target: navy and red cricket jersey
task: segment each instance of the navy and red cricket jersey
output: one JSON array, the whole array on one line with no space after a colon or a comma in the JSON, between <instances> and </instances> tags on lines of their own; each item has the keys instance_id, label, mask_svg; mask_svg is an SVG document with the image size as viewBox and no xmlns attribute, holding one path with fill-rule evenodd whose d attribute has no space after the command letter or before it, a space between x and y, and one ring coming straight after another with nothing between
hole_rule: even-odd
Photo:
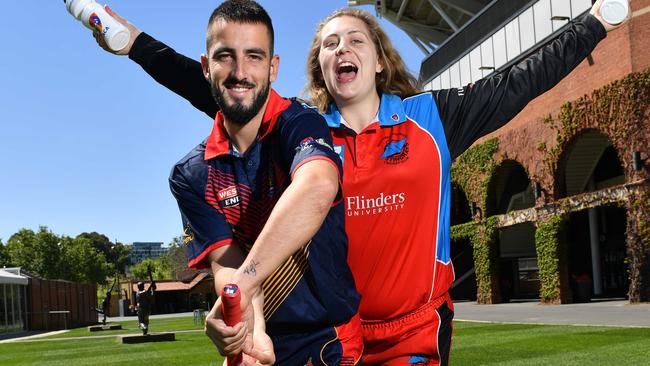
<instances>
[{"instance_id":1,"label":"navy and red cricket jersey","mask_svg":"<svg viewBox=\"0 0 650 366\"><path fill-rule=\"evenodd\" d=\"M211 251L224 245L240 245L245 253L250 250L276 203L291 181L291 176L300 165L315 159L321 159L332 163L341 171L340 159L331 146L331 137L326 124L319 114L297 102L284 99L272 90L257 139L246 153L242 154L233 149L223 126L223 114L217 114L211 135L174 166L170 178L171 189L178 202L184 226L190 267L197 268L209 267L205 257ZM263 283L265 301L264 308L268 334L273 334L277 327L298 327L305 330L347 322L357 311L359 299L351 272L347 264L347 240L344 229L343 203L335 202L322 225L313 238L294 254Z\"/></svg>"}]
</instances>

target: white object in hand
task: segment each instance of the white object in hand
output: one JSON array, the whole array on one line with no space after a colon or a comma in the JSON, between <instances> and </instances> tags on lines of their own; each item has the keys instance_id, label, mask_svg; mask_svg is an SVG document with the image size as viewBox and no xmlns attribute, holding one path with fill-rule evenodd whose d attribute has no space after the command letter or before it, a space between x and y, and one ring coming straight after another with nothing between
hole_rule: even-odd
<instances>
[{"instance_id":1,"label":"white object in hand","mask_svg":"<svg viewBox=\"0 0 650 366\"><path fill-rule=\"evenodd\" d=\"M128 44L130 37L130 32L125 26L118 22L106 12L104 8L93 0L64 0L67 9L70 14L80 21L87 27L92 30L96 30L103 36L106 43L113 51L120 51Z\"/></svg>"},{"instance_id":2,"label":"white object in hand","mask_svg":"<svg viewBox=\"0 0 650 366\"><path fill-rule=\"evenodd\" d=\"M608 23L612 25L617 25L623 22L627 18L629 11L629 0L605 0L602 4L600 10L601 15L603 19Z\"/></svg>"}]
</instances>

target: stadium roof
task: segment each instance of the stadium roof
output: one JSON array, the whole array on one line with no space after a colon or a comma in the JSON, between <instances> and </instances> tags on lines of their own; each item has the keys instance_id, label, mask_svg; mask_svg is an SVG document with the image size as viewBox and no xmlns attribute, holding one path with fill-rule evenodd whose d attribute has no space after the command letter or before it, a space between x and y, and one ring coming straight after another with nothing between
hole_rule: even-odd
<instances>
[{"instance_id":1,"label":"stadium roof","mask_svg":"<svg viewBox=\"0 0 650 366\"><path fill-rule=\"evenodd\" d=\"M425 54L429 54L455 33L459 31L462 27L489 4L492 0L348 0L348 6L367 5L374 5L378 15L391 22L404 31Z\"/></svg>"}]
</instances>

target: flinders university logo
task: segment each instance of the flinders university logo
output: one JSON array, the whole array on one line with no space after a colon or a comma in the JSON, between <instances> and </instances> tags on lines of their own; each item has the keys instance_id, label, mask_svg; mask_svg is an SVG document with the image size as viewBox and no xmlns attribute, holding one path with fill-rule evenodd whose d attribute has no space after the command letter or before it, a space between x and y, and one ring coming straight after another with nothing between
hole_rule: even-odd
<instances>
[{"instance_id":1,"label":"flinders university logo","mask_svg":"<svg viewBox=\"0 0 650 366\"><path fill-rule=\"evenodd\" d=\"M367 197L363 195L359 196L350 196L346 197L346 212L347 216L366 216L377 215L399 210L403 209L406 201L406 194L403 192L400 193L386 194L382 192L378 196L372 197Z\"/></svg>"},{"instance_id":2,"label":"flinders university logo","mask_svg":"<svg viewBox=\"0 0 650 366\"><path fill-rule=\"evenodd\" d=\"M238 205L241 201L236 186L231 186L227 188L222 190L217 193L217 197L220 208L226 208Z\"/></svg>"}]
</instances>

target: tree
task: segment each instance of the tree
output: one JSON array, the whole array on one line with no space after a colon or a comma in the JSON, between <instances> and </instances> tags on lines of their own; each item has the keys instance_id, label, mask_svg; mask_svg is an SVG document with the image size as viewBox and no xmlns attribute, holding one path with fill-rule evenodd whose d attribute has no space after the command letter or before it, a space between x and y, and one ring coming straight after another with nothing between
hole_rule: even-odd
<instances>
[{"instance_id":1,"label":"tree","mask_svg":"<svg viewBox=\"0 0 650 366\"><path fill-rule=\"evenodd\" d=\"M3 243L1 238L0 240L0 267L5 266L10 266L12 265L10 259L8 251L5 245Z\"/></svg>"},{"instance_id":2,"label":"tree","mask_svg":"<svg viewBox=\"0 0 650 366\"><path fill-rule=\"evenodd\" d=\"M45 226L41 226L36 234L31 229L22 229L10 237L7 243L7 250L12 264L22 267L31 272L37 273L44 278L53 279L62 278L62 247L61 238L54 234Z\"/></svg>"},{"instance_id":3,"label":"tree","mask_svg":"<svg viewBox=\"0 0 650 366\"><path fill-rule=\"evenodd\" d=\"M140 280L145 281L149 281L149 272L151 271L152 275L155 280L163 280L172 278L171 269L169 265L166 261L161 258L157 259L153 259L147 258L141 262L132 266L131 267L131 271L134 278Z\"/></svg>"},{"instance_id":4,"label":"tree","mask_svg":"<svg viewBox=\"0 0 650 366\"><path fill-rule=\"evenodd\" d=\"M131 264L130 258L130 254L133 247L127 246L120 242L116 242L113 247L113 255L111 258L115 267L116 271L123 275L126 273L126 267Z\"/></svg>"},{"instance_id":5,"label":"tree","mask_svg":"<svg viewBox=\"0 0 650 366\"><path fill-rule=\"evenodd\" d=\"M129 258L130 248L121 243L117 242L114 243L110 241L108 237L102 234L95 232L91 232L89 233L85 232L78 235L77 238L89 240L93 248L103 254L107 262L111 264L119 273L124 274L126 266L130 264Z\"/></svg>"},{"instance_id":6,"label":"tree","mask_svg":"<svg viewBox=\"0 0 650 366\"><path fill-rule=\"evenodd\" d=\"M92 245L92 240L78 236L78 238L62 237L63 257L67 264L64 268L64 278L71 281L85 283L95 283L102 284L106 283L108 276L115 272L113 265L107 262L103 254Z\"/></svg>"},{"instance_id":7,"label":"tree","mask_svg":"<svg viewBox=\"0 0 650 366\"><path fill-rule=\"evenodd\" d=\"M178 236L173 239L169 244L167 253L164 258L170 267L172 278L179 279L178 276L180 273L188 269L187 264L188 260L182 236Z\"/></svg>"},{"instance_id":8,"label":"tree","mask_svg":"<svg viewBox=\"0 0 650 366\"><path fill-rule=\"evenodd\" d=\"M36 233L29 229L22 229L10 237L5 248L10 262L14 265L22 267L29 271L33 272L46 279L61 279L85 283L105 283L107 276L115 272L113 265L107 262L104 254L93 246L93 239L81 236L74 238L54 234L46 226L41 226Z\"/></svg>"}]
</instances>

